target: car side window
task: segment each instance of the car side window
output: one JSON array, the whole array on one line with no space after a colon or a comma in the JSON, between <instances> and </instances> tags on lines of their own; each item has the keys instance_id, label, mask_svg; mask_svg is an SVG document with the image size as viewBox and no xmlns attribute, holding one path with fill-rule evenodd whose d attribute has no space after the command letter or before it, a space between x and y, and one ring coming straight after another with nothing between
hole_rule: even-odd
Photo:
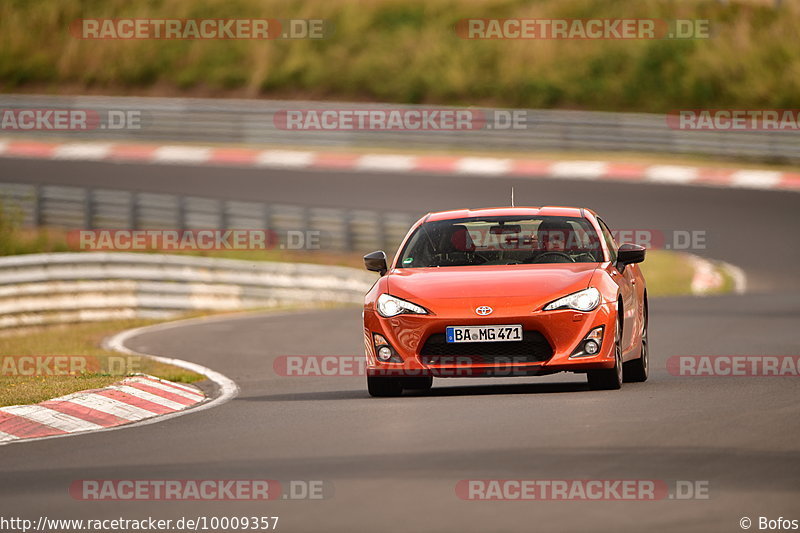
<instances>
[{"instance_id":1,"label":"car side window","mask_svg":"<svg viewBox=\"0 0 800 533\"><path fill-rule=\"evenodd\" d=\"M610 255L610 259L612 263L616 263L617 257L617 249L618 247L614 240L612 235L608 227L603 220L598 218L600 224L604 239L609 250Z\"/></svg>"}]
</instances>

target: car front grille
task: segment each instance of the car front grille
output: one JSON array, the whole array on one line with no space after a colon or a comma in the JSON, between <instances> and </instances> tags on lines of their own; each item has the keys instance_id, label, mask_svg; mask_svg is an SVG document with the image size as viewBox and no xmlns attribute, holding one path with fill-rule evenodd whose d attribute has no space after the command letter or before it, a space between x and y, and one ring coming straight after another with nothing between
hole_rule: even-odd
<instances>
[{"instance_id":1,"label":"car front grille","mask_svg":"<svg viewBox=\"0 0 800 533\"><path fill-rule=\"evenodd\" d=\"M447 343L444 334L432 334L425 343L420 354L420 359L423 364L430 365L460 365L485 364L533 363L547 361L553 354L553 350L544 336L539 331L523 331L523 341L492 342Z\"/></svg>"}]
</instances>

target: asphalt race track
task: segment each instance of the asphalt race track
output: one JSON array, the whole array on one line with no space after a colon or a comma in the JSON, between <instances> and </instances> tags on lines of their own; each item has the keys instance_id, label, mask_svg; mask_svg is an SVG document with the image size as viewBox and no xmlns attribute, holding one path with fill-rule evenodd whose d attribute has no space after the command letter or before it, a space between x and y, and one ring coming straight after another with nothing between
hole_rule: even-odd
<instances>
[{"instance_id":1,"label":"asphalt race track","mask_svg":"<svg viewBox=\"0 0 800 533\"><path fill-rule=\"evenodd\" d=\"M645 384L626 384L621 391L589 392L584 377L567 374L548 377L495 380L437 380L431 393L388 399L369 399L361 377L280 377L273 370L273 360L280 355L361 354L360 309L253 315L178 327L135 337L127 344L132 349L194 361L210 367L238 382L240 396L220 407L145 426L95 434L11 445L0 449L0 498L3 514L33 518L176 518L182 516L279 516L281 531L483 531L741 531L739 521L743 516L799 519L800 469L800 380L796 377L678 377L667 372L666 361L672 355L798 355L800 314L800 248L794 235L800 224L799 196L793 193L575 181L376 174L358 174L18 160L0 160L2 181L79 184L293 203L415 211L505 204L513 183L518 205L572 204L593 207L615 228L682 229L706 231L708 248L694 253L731 262L746 270L751 291L745 295L651 300L651 379ZM70 497L69 484L80 479L248 479L323 480L325 500L261 502L84 502ZM709 499L645 501L463 501L455 493L456 482L467 479L598 479L708 482Z\"/></svg>"}]
</instances>

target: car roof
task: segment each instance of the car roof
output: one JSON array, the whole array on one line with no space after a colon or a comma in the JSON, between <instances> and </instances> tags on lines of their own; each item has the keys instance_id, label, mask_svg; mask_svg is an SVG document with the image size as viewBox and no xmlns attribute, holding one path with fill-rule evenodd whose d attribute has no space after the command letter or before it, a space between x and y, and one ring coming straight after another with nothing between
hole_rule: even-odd
<instances>
[{"instance_id":1,"label":"car roof","mask_svg":"<svg viewBox=\"0 0 800 533\"><path fill-rule=\"evenodd\" d=\"M541 207L499 207L472 209L465 209L445 211L431 213L423 220L427 222L455 219L490 217L493 216L553 216L586 218L585 211L595 215L591 210L579 207L551 206L545 206Z\"/></svg>"}]
</instances>

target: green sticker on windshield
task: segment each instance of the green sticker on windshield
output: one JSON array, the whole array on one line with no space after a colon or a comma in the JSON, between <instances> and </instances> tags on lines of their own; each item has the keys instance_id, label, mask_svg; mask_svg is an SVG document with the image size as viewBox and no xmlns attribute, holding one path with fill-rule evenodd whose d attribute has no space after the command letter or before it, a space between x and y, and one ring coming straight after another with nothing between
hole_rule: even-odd
<instances>
[{"instance_id":1,"label":"green sticker on windshield","mask_svg":"<svg viewBox=\"0 0 800 533\"><path fill-rule=\"evenodd\" d=\"M408 257L403 260L403 264L408 264L413 262L413 258L412 257Z\"/></svg>"}]
</instances>

